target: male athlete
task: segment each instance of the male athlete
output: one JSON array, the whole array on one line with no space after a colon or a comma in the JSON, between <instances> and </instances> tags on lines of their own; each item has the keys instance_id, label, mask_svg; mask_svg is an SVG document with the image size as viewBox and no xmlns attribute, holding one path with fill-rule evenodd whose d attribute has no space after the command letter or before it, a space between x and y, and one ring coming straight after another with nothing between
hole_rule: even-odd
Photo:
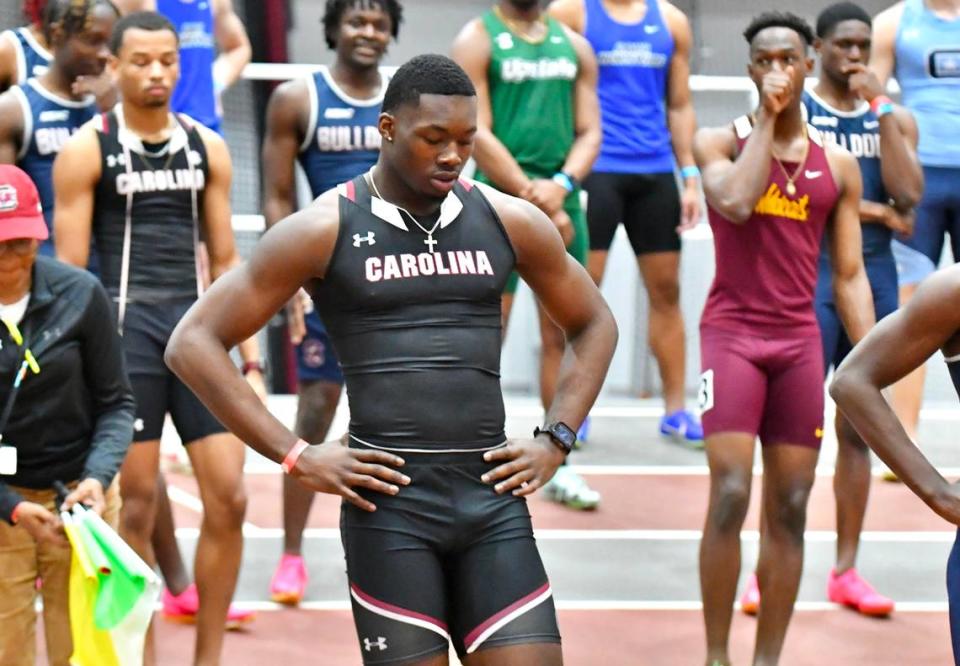
<instances>
[{"instance_id":1,"label":"male athlete","mask_svg":"<svg viewBox=\"0 0 960 666\"><path fill-rule=\"evenodd\" d=\"M960 266L955 265L932 276L921 285L909 303L883 321L860 342L836 372L830 391L839 408L873 450L908 487L940 516L950 522L960 526L960 486L943 478L913 442L882 393L884 389L927 362L934 353L941 349L956 391L960 394ZM950 621L955 663L960 666L960 530L947 564L947 587L950 610Z\"/></svg>"},{"instance_id":2,"label":"male athlete","mask_svg":"<svg viewBox=\"0 0 960 666\"><path fill-rule=\"evenodd\" d=\"M371 169L378 159L381 137L377 125L388 78L379 66L392 39L397 38L403 9L397 0L330 0L323 21L328 46L335 51L334 65L307 78L288 82L275 89L268 106L266 134L262 155L265 184L265 213L268 229L295 211L295 164L298 160L309 181L313 198ZM318 444L324 441L340 399L343 377L336 354L317 311L312 310L304 316L299 296L294 298L288 308L291 339L297 344L298 402L295 432L305 441ZM270 584L271 599L283 603L296 604L302 599L308 578L302 554L302 536L315 493L285 474L283 481L284 519L284 554Z\"/></svg>"},{"instance_id":3,"label":"male athlete","mask_svg":"<svg viewBox=\"0 0 960 666\"><path fill-rule=\"evenodd\" d=\"M28 24L17 28L5 30L0 34L0 93L14 85L23 83L29 78L38 77L45 72L53 59L43 28L47 0L23 0L23 15L28 19Z\"/></svg>"},{"instance_id":4,"label":"male athlete","mask_svg":"<svg viewBox=\"0 0 960 666\"><path fill-rule=\"evenodd\" d=\"M911 237L901 237L895 242L901 274L901 303L908 301L919 282L940 263L945 237L948 232L954 261L960 260L960 148L960 113L957 102L960 97L960 0L904 0L879 13L874 21L872 68L883 85L894 75L901 88L901 103L914 114L919 130L918 156L923 168L925 187L924 195L916 211L915 231ZM923 394L925 368L921 366L893 388L893 404L909 435L916 441Z\"/></svg>"},{"instance_id":5,"label":"male athlete","mask_svg":"<svg viewBox=\"0 0 960 666\"><path fill-rule=\"evenodd\" d=\"M580 182L588 175L599 150L601 138L597 93L597 62L586 40L544 12L538 0L499 0L489 12L467 24L453 43L453 57L466 71L477 89L479 120L476 156L480 181L535 204L553 220L573 257L585 266L588 252L588 231L580 197ZM544 410L552 403L560 364L564 354L564 336L540 308L541 350L540 391ZM594 509L601 496L566 465L544 490L549 498L577 509ZM508 321L518 280L515 275L508 281L503 300L504 327Z\"/></svg>"},{"instance_id":6,"label":"male athlete","mask_svg":"<svg viewBox=\"0 0 960 666\"><path fill-rule=\"evenodd\" d=\"M890 242L895 231L909 234L912 229L912 209L923 193L923 175L916 157L917 129L911 114L885 97L877 77L867 67L871 43L871 17L858 5L844 1L826 8L816 20L817 47L822 74L815 89L802 95L808 120L830 144L838 144L858 158L864 188L860 208L863 256L878 321L896 310L898 303L897 269ZM893 611L894 601L875 592L854 568L871 480L871 463L868 448L839 412L835 423L838 445L834 489L837 506L837 564L829 576L827 592L829 600L849 606L867 615L883 616ZM831 263L827 245L821 247L815 307L823 345L825 371L839 366L852 347L844 331L833 298ZM756 579L752 576L740 605L747 612L756 613L759 600Z\"/></svg>"},{"instance_id":7,"label":"male athlete","mask_svg":"<svg viewBox=\"0 0 960 666\"><path fill-rule=\"evenodd\" d=\"M117 4L127 13L138 11L156 11L169 19L174 24L180 39L180 64L181 74L170 105L173 111L186 114L209 128L221 133L223 114L221 94L239 80L245 67L251 60L252 49L245 27L233 8L233 0L117 0Z\"/></svg>"},{"instance_id":8,"label":"male athlete","mask_svg":"<svg viewBox=\"0 0 960 666\"><path fill-rule=\"evenodd\" d=\"M598 93L602 118L603 140L600 154L583 186L588 191L587 214L590 242L588 269L597 284L602 281L608 255L618 225L623 222L649 296L649 344L659 365L666 411L659 424L661 434L702 446L703 428L693 413L685 409L685 334L680 302L680 233L698 224L701 216L699 169L695 166L692 149L696 120L689 84L692 33L686 15L666 0L554 0L549 9L553 16L587 38L596 53L600 71ZM684 186L682 195L678 190L674 167L679 164Z\"/></svg>"},{"instance_id":9,"label":"male athlete","mask_svg":"<svg viewBox=\"0 0 960 666\"><path fill-rule=\"evenodd\" d=\"M755 17L744 34L750 46L748 72L761 94L755 114L738 118L731 126L701 130L695 138L695 155L702 171L716 253L716 274L701 320L702 374L700 394L711 479L710 501L700 552L700 572L707 640L707 665L729 665L727 645L740 562L740 532L749 502L756 437L760 436L764 469L762 504L763 526L757 572L761 596L754 665L777 664L796 595L802 567L805 513L823 432L823 353L813 304L819 252L824 231L830 248L835 304L850 340L858 341L874 323L872 301L862 258L859 209L862 189L857 161L849 152L825 142L819 131L804 122L801 97L804 81L814 62L807 56L815 35L806 22L793 14L774 12Z\"/></svg>"},{"instance_id":10,"label":"male athlete","mask_svg":"<svg viewBox=\"0 0 960 666\"><path fill-rule=\"evenodd\" d=\"M344 496L341 522L355 619L364 663L446 666L449 639L467 666L556 666L563 662L550 588L537 551L524 498L548 481L574 443L576 430L599 391L616 343L616 322L587 273L565 251L554 224L535 206L457 177L471 155L478 124L476 91L465 73L447 57L431 55L414 58L397 71L386 92L378 127L384 143L375 169L322 195L311 207L284 220L264 235L250 262L217 282L175 330L166 361L234 432L313 490ZM349 447L335 441L312 447L295 436L261 405L229 360L227 350L259 328L306 284L337 348L346 379L351 411ZM534 438L506 441L499 369L501 334L500 293L515 267L570 341L553 402Z\"/></svg>"},{"instance_id":11,"label":"male athlete","mask_svg":"<svg viewBox=\"0 0 960 666\"><path fill-rule=\"evenodd\" d=\"M146 561L153 561L151 537L155 518L160 437L166 413L170 414L189 455L199 485L204 511L195 564L199 603L195 664L218 664L227 612L239 569L243 541L241 529L246 503L242 480L244 448L164 365L162 357L169 335L180 318L196 300L202 285L198 257L199 238L206 238L214 280L239 261L234 246L229 199L232 162L221 137L185 116L170 113L170 96L178 76L178 41L173 25L157 13L147 12L126 15L116 24L111 40L111 69L122 96L122 104L83 127L64 148L55 165L57 256L74 265L85 266L91 234L95 235L101 260L101 278L117 305L128 369L138 406L134 440L121 471L121 535ZM247 360L257 352L255 340L246 343L240 354ZM152 650L148 650L148 663L153 663Z\"/></svg>"},{"instance_id":12,"label":"male athlete","mask_svg":"<svg viewBox=\"0 0 960 666\"><path fill-rule=\"evenodd\" d=\"M118 13L109 0L53 0L48 8L46 29L54 57L48 69L41 75L12 88L0 97L0 162L16 164L31 177L39 191L45 220L52 233L40 248L41 255L54 256L54 237L52 230L54 203L52 171L55 158L73 133L97 114L97 104L93 97L76 91L76 82L83 77L99 77L104 70L109 55L108 42Z\"/></svg>"}]
</instances>

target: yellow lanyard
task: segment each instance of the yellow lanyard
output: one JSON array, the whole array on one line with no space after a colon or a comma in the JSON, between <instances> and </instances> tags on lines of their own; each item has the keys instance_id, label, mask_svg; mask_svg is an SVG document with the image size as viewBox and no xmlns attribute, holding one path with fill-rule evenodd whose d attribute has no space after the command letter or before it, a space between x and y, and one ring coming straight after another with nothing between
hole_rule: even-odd
<instances>
[{"instance_id":1,"label":"yellow lanyard","mask_svg":"<svg viewBox=\"0 0 960 666\"><path fill-rule=\"evenodd\" d=\"M24 342L24 338L17 325L17 324L5 318L0 317L0 319L7 328L11 337L18 346L23 346ZM40 367L29 347L26 347L24 353L24 360L31 371L35 374L40 374Z\"/></svg>"}]
</instances>

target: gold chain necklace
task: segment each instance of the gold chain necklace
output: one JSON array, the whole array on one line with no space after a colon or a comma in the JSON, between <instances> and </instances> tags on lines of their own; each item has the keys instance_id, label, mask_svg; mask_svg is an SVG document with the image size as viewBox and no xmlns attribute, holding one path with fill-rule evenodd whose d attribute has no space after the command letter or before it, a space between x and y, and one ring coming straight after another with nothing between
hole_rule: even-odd
<instances>
[{"instance_id":1,"label":"gold chain necklace","mask_svg":"<svg viewBox=\"0 0 960 666\"><path fill-rule=\"evenodd\" d=\"M787 182L785 188L787 194L792 197L796 195L797 189L795 182L800 175L806 163L809 153L809 140L807 126L804 122L802 129L804 144L804 153L794 173L790 174L787 170L779 157L773 153L772 156L782 172ZM751 122L755 125L756 121L755 116L751 113Z\"/></svg>"}]
</instances>

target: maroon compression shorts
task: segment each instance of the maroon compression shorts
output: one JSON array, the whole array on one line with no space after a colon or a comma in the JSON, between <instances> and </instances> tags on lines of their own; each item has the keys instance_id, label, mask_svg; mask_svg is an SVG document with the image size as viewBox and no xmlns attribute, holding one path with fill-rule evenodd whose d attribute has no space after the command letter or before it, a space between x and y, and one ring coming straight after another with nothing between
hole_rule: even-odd
<instances>
[{"instance_id":1,"label":"maroon compression shorts","mask_svg":"<svg viewBox=\"0 0 960 666\"><path fill-rule=\"evenodd\" d=\"M823 381L823 352L819 336L788 338L771 338L714 328L701 329L701 362L702 372L699 395L705 437L726 432L740 432L759 436L763 445L790 444L820 448L823 431L824 396Z\"/></svg>"}]
</instances>

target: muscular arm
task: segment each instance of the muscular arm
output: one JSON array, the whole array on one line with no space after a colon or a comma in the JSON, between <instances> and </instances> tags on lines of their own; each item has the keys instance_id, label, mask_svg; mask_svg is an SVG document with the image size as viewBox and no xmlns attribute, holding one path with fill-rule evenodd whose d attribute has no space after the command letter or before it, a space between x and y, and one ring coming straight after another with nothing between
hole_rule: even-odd
<instances>
[{"instance_id":1,"label":"muscular arm","mask_svg":"<svg viewBox=\"0 0 960 666\"><path fill-rule=\"evenodd\" d=\"M245 27L235 11L231 0L213 0L213 18L215 38L220 53L214 64L214 78L215 84L220 90L228 88L240 79L244 68L251 61L252 49Z\"/></svg>"},{"instance_id":2,"label":"muscular arm","mask_svg":"<svg viewBox=\"0 0 960 666\"><path fill-rule=\"evenodd\" d=\"M85 269L88 262L94 210L96 184L101 178L101 160L100 147L95 128L88 124L79 130L65 145L55 160L53 170L53 182L55 194L54 225L55 249L59 260Z\"/></svg>"},{"instance_id":3,"label":"muscular arm","mask_svg":"<svg viewBox=\"0 0 960 666\"><path fill-rule=\"evenodd\" d=\"M497 188L505 192L519 196L527 191L531 183L520 166L504 145L493 133L493 122L488 83L488 71L491 56L490 39L481 21L476 19L466 25L453 43L451 56L466 72L475 86L477 94L478 129L475 140L474 157L478 166Z\"/></svg>"},{"instance_id":4,"label":"muscular arm","mask_svg":"<svg viewBox=\"0 0 960 666\"><path fill-rule=\"evenodd\" d=\"M188 385L223 423L243 441L271 460L280 462L298 438L266 409L230 360L227 350L254 335L311 278L323 275L336 239L338 227L338 194L332 191L319 199L313 206L286 219L267 232L256 246L250 259L216 281L181 321L168 344L165 359L169 367Z\"/></svg>"},{"instance_id":5,"label":"muscular arm","mask_svg":"<svg viewBox=\"0 0 960 666\"><path fill-rule=\"evenodd\" d=\"M4 92L17 83L18 76L17 51L11 40L6 37L0 38L0 93Z\"/></svg>"},{"instance_id":6,"label":"muscular arm","mask_svg":"<svg viewBox=\"0 0 960 666\"><path fill-rule=\"evenodd\" d=\"M271 94L267 109L266 132L261 156L264 176L264 210L267 228L270 228L280 220L292 214L295 209L295 164L304 136L309 98L304 80L296 80L282 84Z\"/></svg>"},{"instance_id":7,"label":"muscular arm","mask_svg":"<svg viewBox=\"0 0 960 666\"><path fill-rule=\"evenodd\" d=\"M859 213L862 191L861 177L857 161L849 152L836 148L829 148L828 158L834 178L841 188L841 193L827 228L829 247L831 259L834 296L837 310L849 338L855 344L866 335L875 322L872 294L864 267L862 255L862 242Z\"/></svg>"},{"instance_id":8,"label":"muscular arm","mask_svg":"<svg viewBox=\"0 0 960 666\"><path fill-rule=\"evenodd\" d=\"M956 337L960 320L960 267L953 266L935 274L922 283L910 301L895 313L885 318L858 344L836 372L830 391L838 406L868 444L911 490L943 517L955 523L960 522L960 504L950 486L909 438L881 391L924 364L929 357L942 347L947 355L960 352Z\"/></svg>"},{"instance_id":9,"label":"muscular arm","mask_svg":"<svg viewBox=\"0 0 960 666\"><path fill-rule=\"evenodd\" d=\"M560 237L548 218L533 205L483 188L504 222L517 256L517 270L533 291L541 305L565 335L567 344L560 370L555 398L547 410L546 422L562 421L575 429L581 424L602 387L618 338L616 323L605 301L585 270L567 254Z\"/></svg>"},{"instance_id":10,"label":"muscular arm","mask_svg":"<svg viewBox=\"0 0 960 666\"><path fill-rule=\"evenodd\" d=\"M230 201L230 192L232 177L232 165L230 155L225 142L218 134L201 127L201 135L208 154L209 174L204 192L204 212L203 227L210 260L211 279L215 282L228 271L242 263L236 247L232 224L232 217ZM257 339L254 334L237 344L243 362L261 361L261 356Z\"/></svg>"},{"instance_id":11,"label":"muscular arm","mask_svg":"<svg viewBox=\"0 0 960 666\"><path fill-rule=\"evenodd\" d=\"M671 5L664 3L664 10L668 25L674 38L674 50L670 64L667 96L668 116L668 124L675 156L680 168L694 165L693 148L693 140L696 127L696 117L689 85L690 67L690 52L692 44L692 34L688 20L682 12ZM696 178L686 180L685 185L697 187L698 183Z\"/></svg>"},{"instance_id":12,"label":"muscular arm","mask_svg":"<svg viewBox=\"0 0 960 666\"><path fill-rule=\"evenodd\" d=\"M567 26L574 31L582 35L585 29L585 9L583 0L553 0L548 7L547 11L551 16Z\"/></svg>"},{"instance_id":13,"label":"muscular arm","mask_svg":"<svg viewBox=\"0 0 960 666\"><path fill-rule=\"evenodd\" d=\"M895 70L895 44L897 28L903 11L904 2L899 2L876 16L873 23L869 68L873 70L883 85L887 85Z\"/></svg>"},{"instance_id":14,"label":"muscular arm","mask_svg":"<svg viewBox=\"0 0 960 666\"><path fill-rule=\"evenodd\" d=\"M0 95L0 164L15 164L18 160L18 156L24 140L24 126L23 109L14 92L9 91Z\"/></svg>"},{"instance_id":15,"label":"muscular arm","mask_svg":"<svg viewBox=\"0 0 960 666\"><path fill-rule=\"evenodd\" d=\"M576 138L567 156L562 170L574 176L581 181L588 176L600 151L602 136L599 105L597 94L598 70L597 60L589 43L578 34L567 28L566 31L577 54L579 66L574 93Z\"/></svg>"},{"instance_id":16,"label":"muscular arm","mask_svg":"<svg viewBox=\"0 0 960 666\"><path fill-rule=\"evenodd\" d=\"M881 176L886 192L895 202L894 206L899 212L907 213L918 204L923 194L924 182L922 169L917 156L918 128L915 120L909 111L901 107L896 107L894 112L887 114L880 119Z\"/></svg>"},{"instance_id":17,"label":"muscular arm","mask_svg":"<svg viewBox=\"0 0 960 666\"><path fill-rule=\"evenodd\" d=\"M694 141L694 155L702 174L705 197L712 207L725 217L735 223L743 223L748 219L763 193L769 180L775 118L771 117L761 107L757 116L757 122L739 155L734 159L736 151L736 141L734 131L731 127L702 129L697 132Z\"/></svg>"}]
</instances>

